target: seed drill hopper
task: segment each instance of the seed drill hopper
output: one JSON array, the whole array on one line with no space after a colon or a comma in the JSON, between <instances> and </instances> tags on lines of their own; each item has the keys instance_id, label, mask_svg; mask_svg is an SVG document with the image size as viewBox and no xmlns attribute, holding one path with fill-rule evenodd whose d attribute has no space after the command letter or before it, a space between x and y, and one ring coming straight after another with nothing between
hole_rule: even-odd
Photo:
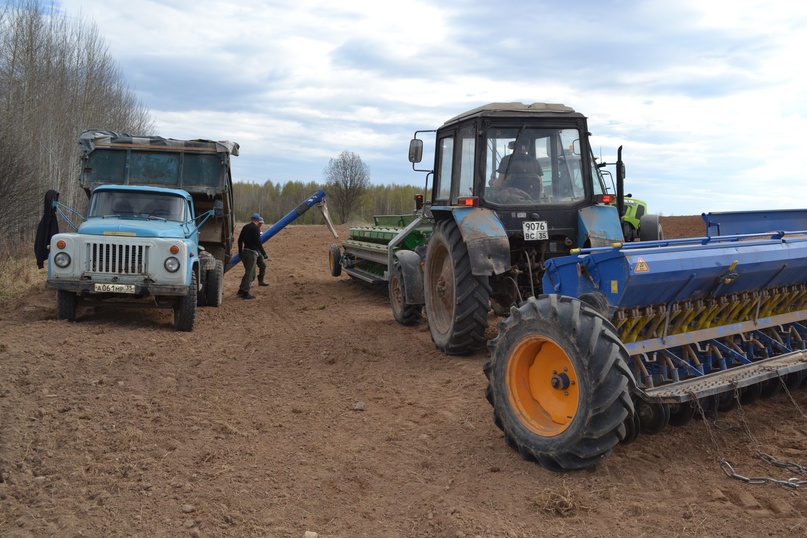
<instances>
[{"instance_id":1,"label":"seed drill hopper","mask_svg":"<svg viewBox=\"0 0 807 538\"><path fill-rule=\"evenodd\" d=\"M706 237L623 244L582 250L549 261L542 279L543 295L528 299L500 323L498 336L488 344L491 355L484 368L490 382L487 393L497 424L504 430L507 441L525 457L556 471L592 466L618 442L632 442L640 432L655 434L669 425L682 426L699 413L726 411L786 387L791 391L805 381L807 358L807 211L705 213Z\"/></svg>"}]
</instances>

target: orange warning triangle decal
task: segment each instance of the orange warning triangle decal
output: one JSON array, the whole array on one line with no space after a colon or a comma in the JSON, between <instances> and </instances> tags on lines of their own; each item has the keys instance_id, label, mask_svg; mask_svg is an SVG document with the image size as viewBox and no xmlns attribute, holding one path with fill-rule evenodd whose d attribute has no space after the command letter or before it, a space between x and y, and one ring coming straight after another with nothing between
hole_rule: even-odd
<instances>
[{"instance_id":1,"label":"orange warning triangle decal","mask_svg":"<svg viewBox=\"0 0 807 538\"><path fill-rule=\"evenodd\" d=\"M649 272L650 270L649 266L647 264L642 258L638 258L638 260L634 269L635 273L640 273Z\"/></svg>"}]
</instances>

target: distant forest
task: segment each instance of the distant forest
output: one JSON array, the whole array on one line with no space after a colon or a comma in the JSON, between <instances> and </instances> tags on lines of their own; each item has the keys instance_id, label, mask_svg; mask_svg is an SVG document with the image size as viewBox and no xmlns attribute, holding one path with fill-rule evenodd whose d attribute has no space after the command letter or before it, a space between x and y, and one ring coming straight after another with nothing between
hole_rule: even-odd
<instances>
[{"instance_id":1,"label":"distant forest","mask_svg":"<svg viewBox=\"0 0 807 538\"><path fill-rule=\"evenodd\" d=\"M276 222L302 203L312 194L321 189L326 193L326 205L328 190L327 185L314 182L288 182L284 184L276 184L269 180L261 186L253 183L234 183L234 204L236 208L236 222L247 222L253 212L258 212L268 224ZM350 214L349 223L371 223L373 215L384 214L406 214L414 211L414 198L416 194L423 194L423 188L407 185L370 185L361 200L359 207ZM320 210L313 208L293 222L296 224L324 224ZM329 209L330 216L335 224L341 224L335 211Z\"/></svg>"}]
</instances>

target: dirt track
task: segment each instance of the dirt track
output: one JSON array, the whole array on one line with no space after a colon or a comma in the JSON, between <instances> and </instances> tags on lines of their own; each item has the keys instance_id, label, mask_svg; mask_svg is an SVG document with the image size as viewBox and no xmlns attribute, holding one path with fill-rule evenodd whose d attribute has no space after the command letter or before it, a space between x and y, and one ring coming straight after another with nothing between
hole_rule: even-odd
<instances>
[{"instance_id":1,"label":"dirt track","mask_svg":"<svg viewBox=\"0 0 807 538\"><path fill-rule=\"evenodd\" d=\"M717 462L724 456L740 474L807 481L807 476L765 464L756 455L757 448L780 459L807 465L807 387L794 392L793 400L783 393L720 416L716 423L695 422L620 446L593 470L558 475L524 461L504 443L485 398L484 351L469 357L446 357L434 349L425 323L411 329L394 323L384 291L372 290L344 276L334 279L327 270L327 245L333 241L325 227L289 227L270 241L270 288L256 288L257 300L245 301L235 297L241 268L226 274L223 307L200 309L194 333L174 332L169 311L80 311L77 324L54 320L54 294L42 286L17 304L6 305L0 315L0 536L256 536L302 538L307 530L322 537L743 536L807 536L807 484L800 489L748 484L725 476ZM700 218L663 218L665 236L702 235Z\"/></svg>"}]
</instances>

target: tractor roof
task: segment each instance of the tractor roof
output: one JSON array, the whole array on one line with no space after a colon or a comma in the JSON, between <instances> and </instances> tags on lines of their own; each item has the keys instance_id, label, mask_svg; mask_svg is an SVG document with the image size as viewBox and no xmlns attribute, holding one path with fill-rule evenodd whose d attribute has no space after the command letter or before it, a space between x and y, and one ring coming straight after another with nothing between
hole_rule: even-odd
<instances>
[{"instance_id":1,"label":"tractor roof","mask_svg":"<svg viewBox=\"0 0 807 538\"><path fill-rule=\"evenodd\" d=\"M460 114L446 121L444 125L455 123L473 117L485 116L488 117L533 117L537 115L548 116L555 116L560 115L567 116L576 115L582 117L582 114L576 113L573 109L562 104L540 103L525 104L517 102L510 102L508 103L490 103L473 109Z\"/></svg>"}]
</instances>

